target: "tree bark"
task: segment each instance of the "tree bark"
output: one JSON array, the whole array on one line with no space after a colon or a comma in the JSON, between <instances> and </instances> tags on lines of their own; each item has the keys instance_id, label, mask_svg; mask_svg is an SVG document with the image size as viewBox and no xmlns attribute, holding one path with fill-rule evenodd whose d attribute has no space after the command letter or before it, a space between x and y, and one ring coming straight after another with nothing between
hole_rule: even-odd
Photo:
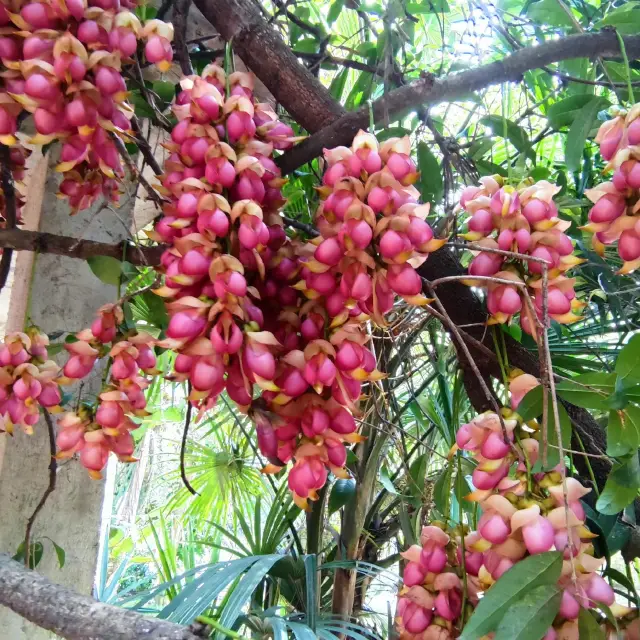
<instances>
[{"instance_id":1,"label":"tree bark","mask_svg":"<svg viewBox=\"0 0 640 640\"><path fill-rule=\"evenodd\" d=\"M527 71L538 68L560 61L577 57L588 58L596 56L617 56L620 52L620 46L615 31L603 31L596 33L580 34L546 42L537 46L524 48L495 62L472 69L438 78L429 75L387 93L373 103L373 114L377 124L387 118L396 117L418 108L462 98L470 93L502 82L516 81ZM365 106L334 121L283 155L277 162L285 175L321 154L323 149L349 144L359 129L367 129L369 125L369 107ZM630 59L640 56L640 35L624 37L626 51ZM291 96L288 102L298 102L297 96ZM269 82L261 77L267 87L271 90ZM288 108L284 99L282 104Z\"/></svg>"},{"instance_id":2,"label":"tree bark","mask_svg":"<svg viewBox=\"0 0 640 640\"><path fill-rule=\"evenodd\" d=\"M112 244L90 240L85 240L43 232L31 231L16 229L0 229L0 247L43 253L47 253L86 260L91 257L98 256L107 256L126 261L139 266L151 266L159 264L161 255L166 247L162 245L158 246L137 246L124 241L116 244Z\"/></svg>"},{"instance_id":3,"label":"tree bark","mask_svg":"<svg viewBox=\"0 0 640 640\"><path fill-rule=\"evenodd\" d=\"M342 107L296 57L275 31L263 18L255 3L250 0L195 0L195 4L226 41L232 43L233 50L267 87L274 97L300 125L311 132L317 131L346 113Z\"/></svg>"},{"instance_id":4,"label":"tree bark","mask_svg":"<svg viewBox=\"0 0 640 640\"><path fill-rule=\"evenodd\" d=\"M35 571L29 570L6 555L0 553L0 603L37 625L69 640L203 640L192 629L163 620L147 617L132 611L104 604L78 594L70 589L53 583Z\"/></svg>"}]
</instances>

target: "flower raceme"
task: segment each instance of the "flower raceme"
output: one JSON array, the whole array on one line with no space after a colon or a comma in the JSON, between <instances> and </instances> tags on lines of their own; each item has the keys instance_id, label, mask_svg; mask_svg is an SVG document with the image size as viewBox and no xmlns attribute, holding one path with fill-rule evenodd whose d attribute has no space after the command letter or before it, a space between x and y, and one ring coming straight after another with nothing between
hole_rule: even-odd
<instances>
[{"instance_id":1,"label":"flower raceme","mask_svg":"<svg viewBox=\"0 0 640 640\"><path fill-rule=\"evenodd\" d=\"M516 411L523 396L540 383L532 376L515 371L510 382L511 409L503 409L503 424L508 438L505 443L500 418L491 411L480 415L458 429L455 448L466 452L478 462L471 478L475 489L466 499L480 503L482 511L476 532L460 525L448 534L444 524L436 522L423 528L420 545L414 545L402 554L406 561L397 608L396 623L401 640L417 640L455 638L459 636L481 593L500 580L502 575L525 557L553 550L563 552L564 562L558 585L563 594L558 615L544 637L548 640L559 638L578 638L578 618L581 609L590 609L601 605L612 606L618 615L625 616L630 610L614 604L614 592L598 572L605 560L593 558L592 534L585 525L585 513L579 500L590 491L574 478L566 478L568 514L565 508L562 471L560 467L532 472L538 459L540 431L535 423L523 424ZM466 611L462 611L462 580L466 582ZM572 560L576 571L576 581L572 579Z\"/></svg>"},{"instance_id":2,"label":"flower raceme","mask_svg":"<svg viewBox=\"0 0 640 640\"><path fill-rule=\"evenodd\" d=\"M161 259L166 283L156 292L165 297L170 318L166 340L160 344L176 352L173 379L190 381L190 400L201 413L211 408L224 390L255 422L259 448L267 461L266 472L274 472L292 463L288 482L297 504L306 509L327 480L328 472L346 478L346 446L358 441L356 422L362 386L381 379L364 327L369 320L382 324L397 295L414 304L423 304L421 281L415 270L440 244L425 221L429 208L418 202L418 191L411 186L417 177L407 138L378 144L373 136L360 132L352 145L325 152L326 168L316 220L320 235L311 242L285 234L279 211L284 203L282 175L273 160L274 150L287 148L297 141L292 129L280 121L269 106L255 101L251 74L225 72L213 63L198 76L184 78L173 108L178 121L171 134L161 189L169 201L151 237L172 244Z\"/></svg>"},{"instance_id":3,"label":"flower raceme","mask_svg":"<svg viewBox=\"0 0 640 640\"><path fill-rule=\"evenodd\" d=\"M122 309L119 305L105 305L99 311L91 327L76 334L76 340L65 345L70 355L63 369L59 384L66 384L85 377L92 371L95 363L99 358L109 357L109 383L103 386L95 405L83 405L76 411L65 413L59 421L60 430L57 437L58 459L66 459L77 453L81 463L93 478L100 478L102 470L106 464L109 452L114 452L122 462L133 462L134 443L131 432L139 426L132 418L147 416L145 392L149 382L145 375L158 375L154 350L155 340L148 334L128 331L123 325L124 317Z\"/></svg>"},{"instance_id":4,"label":"flower raceme","mask_svg":"<svg viewBox=\"0 0 640 640\"><path fill-rule=\"evenodd\" d=\"M602 157L608 162L605 171L613 171L612 180L596 186L584 192L594 204L589 214L589 223L583 228L593 234L592 241L593 247L600 255L604 255L605 246L616 242L619 256L623 263L619 273L628 274L640 267L640 104L636 104L627 113L621 112L612 119L602 124L596 137Z\"/></svg>"},{"instance_id":5,"label":"flower raceme","mask_svg":"<svg viewBox=\"0 0 640 640\"><path fill-rule=\"evenodd\" d=\"M469 276L490 276L505 282L491 282L469 279L470 283L487 289L487 305L490 315L489 324L510 322L515 315L519 313L521 327L528 333L535 335L536 325L542 318L542 259L548 264L548 315L559 323L569 323L580 319L576 314L584 305L576 299L574 288L575 281L564 274L582 261L573 254L573 245L566 233L569 223L559 218L557 207L553 198L561 188L546 181L532 182L527 180L516 186L508 184L499 176L481 178L481 186L467 187L460 197L460 208L470 215L467 223L468 231L463 236L481 247L524 254L538 260L521 259L479 249L469 267ZM526 304L524 292L525 286L533 302L533 309Z\"/></svg>"},{"instance_id":6,"label":"flower raceme","mask_svg":"<svg viewBox=\"0 0 640 640\"><path fill-rule=\"evenodd\" d=\"M18 118L24 111L32 114L36 134L27 141L32 144L43 145L58 139L63 143L57 170L63 173L59 194L67 199L74 211L86 209L102 194L109 200L118 201L118 182L124 175L124 168L112 136L116 135L125 140L132 133L130 123L134 108L126 102L127 90L121 68L133 62L139 40L146 40L145 58L165 72L169 68L172 57L172 26L153 19L143 26L134 12L137 2L126 0L74 0L70 2L30 2L26 0L5 0L0 18L0 59L5 68L0 91L0 142L22 148L17 141Z\"/></svg>"},{"instance_id":7,"label":"flower raceme","mask_svg":"<svg viewBox=\"0 0 640 640\"><path fill-rule=\"evenodd\" d=\"M25 331L8 334L0 347L0 415L3 419L0 423L0 430L12 434L16 425L21 427L29 435L39 418L40 408L42 407L54 413L60 411L61 394L58 383L59 368L55 362L48 359L47 347L49 343L48 337L34 328L30 328Z\"/></svg>"}]
</instances>

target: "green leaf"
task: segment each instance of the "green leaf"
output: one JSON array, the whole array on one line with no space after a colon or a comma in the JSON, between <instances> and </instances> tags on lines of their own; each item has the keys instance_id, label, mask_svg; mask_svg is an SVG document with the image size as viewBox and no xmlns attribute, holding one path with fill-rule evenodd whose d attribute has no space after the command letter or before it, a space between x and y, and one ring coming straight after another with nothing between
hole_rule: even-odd
<instances>
[{"instance_id":1,"label":"green leaf","mask_svg":"<svg viewBox=\"0 0 640 640\"><path fill-rule=\"evenodd\" d=\"M304 53L316 53L318 50L318 41L314 38L309 37L298 40L296 44L295 50Z\"/></svg>"},{"instance_id":2,"label":"green leaf","mask_svg":"<svg viewBox=\"0 0 640 640\"><path fill-rule=\"evenodd\" d=\"M331 490L328 503L328 511L330 515L342 508L352 500L355 494L356 488L356 481L352 478L347 479L338 479L334 484Z\"/></svg>"},{"instance_id":3,"label":"green leaf","mask_svg":"<svg viewBox=\"0 0 640 640\"><path fill-rule=\"evenodd\" d=\"M556 385L557 393L565 400L575 405L586 409L607 410L607 397L614 393L616 376L612 373L594 372L589 372L575 377L570 380L563 381Z\"/></svg>"},{"instance_id":4,"label":"green leaf","mask_svg":"<svg viewBox=\"0 0 640 640\"><path fill-rule=\"evenodd\" d=\"M627 379L636 380L640 379L640 333L630 339L620 352L617 358L615 366L615 371L622 380Z\"/></svg>"},{"instance_id":5,"label":"green leaf","mask_svg":"<svg viewBox=\"0 0 640 640\"><path fill-rule=\"evenodd\" d=\"M411 134L411 131L403 127L397 126L382 129L376 132L376 137L378 141L384 141L390 138L397 137L403 137Z\"/></svg>"},{"instance_id":6,"label":"green leaf","mask_svg":"<svg viewBox=\"0 0 640 640\"><path fill-rule=\"evenodd\" d=\"M605 640L605 635L593 615L587 610L581 607L578 622L578 637L582 640Z\"/></svg>"},{"instance_id":7,"label":"green leaf","mask_svg":"<svg viewBox=\"0 0 640 640\"><path fill-rule=\"evenodd\" d=\"M398 492L395 487L390 477L389 471L387 467L383 465L380 470L379 478L380 482L383 486L389 493L394 495L398 495Z\"/></svg>"},{"instance_id":8,"label":"green leaf","mask_svg":"<svg viewBox=\"0 0 640 640\"><path fill-rule=\"evenodd\" d=\"M637 451L640 444L640 407L633 404L628 404L623 412L614 410L610 412L607 428L607 454L613 457L620 457Z\"/></svg>"},{"instance_id":9,"label":"green leaf","mask_svg":"<svg viewBox=\"0 0 640 640\"><path fill-rule=\"evenodd\" d=\"M601 97L594 97L590 95L581 94L572 96L556 102L548 107L547 112L547 116L549 124L552 128L557 129L571 125L580 111L584 106L592 101L599 101L601 105L600 110L605 109L610 105L609 101Z\"/></svg>"},{"instance_id":10,"label":"green leaf","mask_svg":"<svg viewBox=\"0 0 640 640\"><path fill-rule=\"evenodd\" d=\"M167 81L159 80L153 82L152 89L160 98L164 102L168 104L172 101L175 96L175 87L173 83Z\"/></svg>"},{"instance_id":11,"label":"green leaf","mask_svg":"<svg viewBox=\"0 0 640 640\"><path fill-rule=\"evenodd\" d=\"M61 569L64 567L66 559L66 554L63 548L61 547L55 542L50 538L49 539L53 546L58 560L59 568Z\"/></svg>"},{"instance_id":12,"label":"green leaf","mask_svg":"<svg viewBox=\"0 0 640 640\"><path fill-rule=\"evenodd\" d=\"M115 258L107 256L92 256L87 259L87 263L93 273L103 282L110 285L117 286L120 284L120 280L122 273L122 263Z\"/></svg>"},{"instance_id":13,"label":"green leaf","mask_svg":"<svg viewBox=\"0 0 640 640\"><path fill-rule=\"evenodd\" d=\"M420 142L417 150L418 164L418 168L420 172L420 189L423 200L435 205L441 201L444 189L442 170L439 162L426 143Z\"/></svg>"},{"instance_id":14,"label":"green leaf","mask_svg":"<svg viewBox=\"0 0 640 640\"><path fill-rule=\"evenodd\" d=\"M522 598L513 604L499 623L494 640L539 640L544 637L559 610L562 594L558 586L542 585L533 589Z\"/></svg>"},{"instance_id":15,"label":"green leaf","mask_svg":"<svg viewBox=\"0 0 640 640\"><path fill-rule=\"evenodd\" d=\"M332 3L327 15L327 22L330 26L336 21L342 11L344 4L344 0L335 0Z\"/></svg>"},{"instance_id":16,"label":"green leaf","mask_svg":"<svg viewBox=\"0 0 640 640\"><path fill-rule=\"evenodd\" d=\"M557 27L572 27L573 24L570 18L556 0L540 0L530 4L526 12L529 17L535 22L542 25L549 25Z\"/></svg>"},{"instance_id":17,"label":"green leaf","mask_svg":"<svg viewBox=\"0 0 640 640\"><path fill-rule=\"evenodd\" d=\"M505 124L506 126L506 137L518 151L530 156L535 157L535 153L532 149L528 134L522 127L510 120L496 115L489 115L480 119L480 123L491 128L494 136L504 137L505 133Z\"/></svg>"},{"instance_id":18,"label":"green leaf","mask_svg":"<svg viewBox=\"0 0 640 640\"><path fill-rule=\"evenodd\" d=\"M316 616L318 607L317 594L317 557L314 553L304 556L305 576L306 606L307 622L312 631L316 632Z\"/></svg>"},{"instance_id":19,"label":"green leaf","mask_svg":"<svg viewBox=\"0 0 640 640\"><path fill-rule=\"evenodd\" d=\"M565 155L565 160L567 167L570 171L575 171L579 170L582 157L586 141L592 129L597 121L597 114L601 109L602 102L596 98L594 98L584 105L580 110L572 123L566 138Z\"/></svg>"},{"instance_id":20,"label":"green leaf","mask_svg":"<svg viewBox=\"0 0 640 640\"><path fill-rule=\"evenodd\" d=\"M419 1L406 3L405 7L407 12L411 15L430 13L434 12L441 13L446 13L450 11L450 8L447 0L433 0L430 2L427 0L423 0Z\"/></svg>"},{"instance_id":21,"label":"green leaf","mask_svg":"<svg viewBox=\"0 0 640 640\"><path fill-rule=\"evenodd\" d=\"M605 486L596 504L597 510L602 514L609 515L613 515L617 514L634 501L637 496L640 485L640 465L638 459L638 455L635 451L632 456L627 460L619 464L615 465L607 479Z\"/></svg>"},{"instance_id":22,"label":"green leaf","mask_svg":"<svg viewBox=\"0 0 640 640\"><path fill-rule=\"evenodd\" d=\"M600 29L607 26L611 27L615 27L618 32L623 35L636 35L640 30L640 3L633 3L629 2L608 13L605 18L595 25L596 29Z\"/></svg>"},{"instance_id":23,"label":"green leaf","mask_svg":"<svg viewBox=\"0 0 640 640\"><path fill-rule=\"evenodd\" d=\"M542 386L539 385L528 392L519 403L517 410L518 413L525 422L532 420L540 416L543 410L543 391Z\"/></svg>"},{"instance_id":24,"label":"green leaf","mask_svg":"<svg viewBox=\"0 0 640 640\"><path fill-rule=\"evenodd\" d=\"M558 552L547 552L528 557L511 568L487 591L464 628L460 640L476 640L496 629L504 615L527 594L536 588L545 585L549 587L555 586L560 575L562 567L562 554Z\"/></svg>"}]
</instances>

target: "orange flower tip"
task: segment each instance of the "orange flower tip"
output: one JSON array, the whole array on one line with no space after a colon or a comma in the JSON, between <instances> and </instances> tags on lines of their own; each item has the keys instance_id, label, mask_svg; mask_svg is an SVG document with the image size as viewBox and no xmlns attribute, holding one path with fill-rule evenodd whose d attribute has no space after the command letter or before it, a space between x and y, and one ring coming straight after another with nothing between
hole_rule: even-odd
<instances>
[{"instance_id":1,"label":"orange flower tip","mask_svg":"<svg viewBox=\"0 0 640 640\"><path fill-rule=\"evenodd\" d=\"M166 60L162 60L156 64L157 68L162 72L166 72L171 68L172 64L171 62Z\"/></svg>"},{"instance_id":2,"label":"orange flower tip","mask_svg":"<svg viewBox=\"0 0 640 640\"><path fill-rule=\"evenodd\" d=\"M309 492L308 500L309 499L313 501L317 501L319 498L319 496L316 490L314 489Z\"/></svg>"},{"instance_id":3,"label":"orange flower tip","mask_svg":"<svg viewBox=\"0 0 640 640\"><path fill-rule=\"evenodd\" d=\"M5 432L11 436L15 435L14 434L14 429L13 424L9 423L7 423L5 427Z\"/></svg>"},{"instance_id":4,"label":"orange flower tip","mask_svg":"<svg viewBox=\"0 0 640 640\"><path fill-rule=\"evenodd\" d=\"M459 281L464 285L473 287L474 286L482 286L484 282L472 279L463 279Z\"/></svg>"},{"instance_id":5,"label":"orange flower tip","mask_svg":"<svg viewBox=\"0 0 640 640\"><path fill-rule=\"evenodd\" d=\"M368 437L355 433L350 433L352 434L347 434L342 437L344 441L349 443L354 444L366 441Z\"/></svg>"},{"instance_id":6,"label":"orange flower tip","mask_svg":"<svg viewBox=\"0 0 640 640\"><path fill-rule=\"evenodd\" d=\"M63 376L57 379L57 381L60 386L66 386L74 383L75 381L76 380Z\"/></svg>"},{"instance_id":7,"label":"orange flower tip","mask_svg":"<svg viewBox=\"0 0 640 640\"><path fill-rule=\"evenodd\" d=\"M459 446L456 444L454 444L449 451L447 457L448 460L452 460L455 455L459 449Z\"/></svg>"},{"instance_id":8,"label":"orange flower tip","mask_svg":"<svg viewBox=\"0 0 640 640\"><path fill-rule=\"evenodd\" d=\"M132 456L119 456L118 458L121 462L126 463L133 463L138 461L138 459Z\"/></svg>"},{"instance_id":9,"label":"orange flower tip","mask_svg":"<svg viewBox=\"0 0 640 640\"><path fill-rule=\"evenodd\" d=\"M448 238L438 239L434 238L428 242L426 248L426 252L432 252L438 250L448 242Z\"/></svg>"},{"instance_id":10,"label":"orange flower tip","mask_svg":"<svg viewBox=\"0 0 640 640\"><path fill-rule=\"evenodd\" d=\"M293 500L297 507L298 506L301 510L306 511L311 511L311 509L306 498L303 498L299 496L294 492L293 493Z\"/></svg>"},{"instance_id":11,"label":"orange flower tip","mask_svg":"<svg viewBox=\"0 0 640 640\"><path fill-rule=\"evenodd\" d=\"M89 470L88 473L92 480L101 480L103 477L101 471Z\"/></svg>"},{"instance_id":12,"label":"orange flower tip","mask_svg":"<svg viewBox=\"0 0 640 640\"><path fill-rule=\"evenodd\" d=\"M62 162L60 163L55 167L55 171L59 173L63 173L69 171L75 167L77 163L76 161L66 161L68 162Z\"/></svg>"},{"instance_id":13,"label":"orange flower tip","mask_svg":"<svg viewBox=\"0 0 640 640\"><path fill-rule=\"evenodd\" d=\"M261 469L261 473L271 475L276 474L284 468L270 463Z\"/></svg>"},{"instance_id":14,"label":"orange flower tip","mask_svg":"<svg viewBox=\"0 0 640 640\"><path fill-rule=\"evenodd\" d=\"M71 451L60 451L54 456L53 457L57 460L65 460L69 459L73 456L73 452Z\"/></svg>"},{"instance_id":15,"label":"orange flower tip","mask_svg":"<svg viewBox=\"0 0 640 640\"><path fill-rule=\"evenodd\" d=\"M59 405L55 405L57 406L50 407L49 406L48 411L53 414L56 414L61 413L65 410Z\"/></svg>"},{"instance_id":16,"label":"orange flower tip","mask_svg":"<svg viewBox=\"0 0 640 640\"><path fill-rule=\"evenodd\" d=\"M17 142L17 140L15 136L11 135L3 135L1 136L0 137L0 142L6 146L14 146Z\"/></svg>"},{"instance_id":17,"label":"orange flower tip","mask_svg":"<svg viewBox=\"0 0 640 640\"><path fill-rule=\"evenodd\" d=\"M115 428L104 428L102 429L104 434L110 436L116 437L121 434L120 433L119 429Z\"/></svg>"},{"instance_id":18,"label":"orange flower tip","mask_svg":"<svg viewBox=\"0 0 640 640\"><path fill-rule=\"evenodd\" d=\"M424 306L433 302L433 299L429 299L422 295L417 295L413 296L402 296L405 301L412 305L417 306Z\"/></svg>"}]
</instances>

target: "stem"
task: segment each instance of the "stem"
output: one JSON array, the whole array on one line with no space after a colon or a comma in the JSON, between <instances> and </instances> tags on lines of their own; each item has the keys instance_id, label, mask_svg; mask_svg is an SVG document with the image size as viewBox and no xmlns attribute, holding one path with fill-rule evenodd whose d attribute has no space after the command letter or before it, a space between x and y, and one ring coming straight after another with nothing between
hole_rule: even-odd
<instances>
[{"instance_id":1,"label":"stem","mask_svg":"<svg viewBox=\"0 0 640 640\"><path fill-rule=\"evenodd\" d=\"M30 541L32 528L39 513L45 505L49 496L55 489L56 485L57 463L56 454L55 431L51 416L47 409L43 408L43 414L48 430L50 450L49 477L49 483L39 502L28 520L25 535L24 545L25 551L25 566L29 569L31 557Z\"/></svg>"},{"instance_id":2,"label":"stem","mask_svg":"<svg viewBox=\"0 0 640 640\"><path fill-rule=\"evenodd\" d=\"M616 29L616 34L618 41L620 45L620 49L623 59L625 66L627 77L627 87L629 95L628 99L631 105L635 103L634 95L631 78L631 74L628 56L626 50L624 40L619 32Z\"/></svg>"},{"instance_id":3,"label":"stem","mask_svg":"<svg viewBox=\"0 0 640 640\"><path fill-rule=\"evenodd\" d=\"M181 442L180 457L180 472L183 483L188 490L193 495L200 495L192 486L186 475L185 464L185 459L186 445L191 418L192 410L192 405L187 395L187 405L184 429ZM188 395L190 395L191 389L191 384L188 382Z\"/></svg>"}]
</instances>

